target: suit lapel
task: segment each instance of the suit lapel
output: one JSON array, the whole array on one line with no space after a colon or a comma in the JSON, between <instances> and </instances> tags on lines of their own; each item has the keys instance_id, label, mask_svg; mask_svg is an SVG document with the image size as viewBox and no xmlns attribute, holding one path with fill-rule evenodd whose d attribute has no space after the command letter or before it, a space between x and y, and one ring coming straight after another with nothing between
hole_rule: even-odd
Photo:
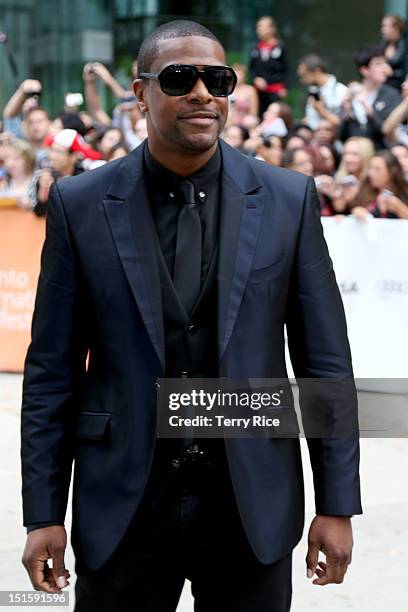
<instances>
[{"instance_id":1,"label":"suit lapel","mask_svg":"<svg viewBox=\"0 0 408 612\"><path fill-rule=\"evenodd\" d=\"M164 369L165 347L161 289L154 237L154 227L149 206L143 175L143 144L136 149L124 159L103 203L114 241L130 286L148 333L162 365Z\"/></svg>"},{"instance_id":2,"label":"suit lapel","mask_svg":"<svg viewBox=\"0 0 408 612\"><path fill-rule=\"evenodd\" d=\"M260 184L247 159L220 141L223 161L219 247L218 274L218 355L220 361L223 356L235 324L255 252L266 197L262 192Z\"/></svg>"},{"instance_id":3,"label":"suit lapel","mask_svg":"<svg viewBox=\"0 0 408 612\"><path fill-rule=\"evenodd\" d=\"M123 161L103 201L106 214L125 273L149 335L163 367L165 351L163 311L159 270L155 248L154 229L143 176L143 144L128 155ZM255 252L266 197L262 192L261 185L247 159L220 140L223 164L221 192L219 251L217 272L218 286L218 352L221 361L235 324Z\"/></svg>"}]
</instances>

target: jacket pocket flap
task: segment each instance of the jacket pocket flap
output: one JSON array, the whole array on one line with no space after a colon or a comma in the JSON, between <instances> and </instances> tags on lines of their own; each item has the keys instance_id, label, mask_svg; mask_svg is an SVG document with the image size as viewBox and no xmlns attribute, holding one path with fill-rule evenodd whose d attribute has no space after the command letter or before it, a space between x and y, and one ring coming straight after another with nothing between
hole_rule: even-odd
<instances>
[{"instance_id":1,"label":"jacket pocket flap","mask_svg":"<svg viewBox=\"0 0 408 612\"><path fill-rule=\"evenodd\" d=\"M86 412L82 412L79 416L78 426L77 427L76 436L81 439L101 440L108 428L108 425L111 418L111 414L107 413Z\"/></svg>"},{"instance_id":2,"label":"jacket pocket flap","mask_svg":"<svg viewBox=\"0 0 408 612\"><path fill-rule=\"evenodd\" d=\"M248 279L248 284L254 284L266 281L278 274L282 266L278 265L283 263L285 259L286 252L282 250L273 262L266 266L259 268L251 270Z\"/></svg>"}]
</instances>

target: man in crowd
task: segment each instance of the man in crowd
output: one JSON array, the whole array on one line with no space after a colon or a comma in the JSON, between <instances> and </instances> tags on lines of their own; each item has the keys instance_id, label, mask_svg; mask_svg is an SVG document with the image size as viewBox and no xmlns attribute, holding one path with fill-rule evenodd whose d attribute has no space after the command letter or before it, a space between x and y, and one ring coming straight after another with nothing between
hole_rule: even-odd
<instances>
[{"instance_id":1,"label":"man in crowd","mask_svg":"<svg viewBox=\"0 0 408 612\"><path fill-rule=\"evenodd\" d=\"M347 94L343 102L343 117L340 128L340 139L344 141L353 136L363 136L371 139L376 149L382 149L385 145L383 133L383 124L392 111L401 101L401 96L394 88L385 84L390 74L390 68L380 47L366 47L357 51L354 56L355 62L361 77L361 83L353 83L349 86Z\"/></svg>"},{"instance_id":2,"label":"man in crowd","mask_svg":"<svg viewBox=\"0 0 408 612\"><path fill-rule=\"evenodd\" d=\"M3 112L4 125L4 129L18 138L25 138L36 152L37 163L37 167L40 167L43 161L47 156L43 143L49 131L51 123L47 111L38 105L38 100L42 90L42 86L39 81L32 79L27 79L21 83L6 105Z\"/></svg>"},{"instance_id":3,"label":"man in crowd","mask_svg":"<svg viewBox=\"0 0 408 612\"><path fill-rule=\"evenodd\" d=\"M215 35L198 23L181 20L162 25L146 38L140 49L135 94L147 120L148 140L123 159L75 178L63 179L52 186L31 343L26 360L22 415L22 447L24 522L29 531L23 560L35 588L56 594L69 582L63 558L67 539L64 524L72 461L75 457L72 539L76 560L76 612L175 612L185 579L191 580L196 609L205 612L287 612L291 604L291 552L302 535L304 513L303 484L299 439L156 439L156 382L158 378L287 378L283 328L286 320L293 366L297 376L353 380L344 311L320 223L313 180L243 156L218 138L227 120L228 100L237 80ZM309 438L310 455L315 478L316 514L309 531L307 574L317 584L341 583L351 559L352 542L351 515L361 513L358 470L359 439ZM341 394L324 402L336 422L339 413L355 421L355 404ZM319 551L325 552L327 563L319 561Z\"/></svg>"},{"instance_id":4,"label":"man in crowd","mask_svg":"<svg viewBox=\"0 0 408 612\"><path fill-rule=\"evenodd\" d=\"M85 160L100 160L101 155L95 151L88 145L77 131L72 129L63 129L54 136L48 139L49 148L48 153L49 160L47 166L38 171L38 179L34 187L36 191L36 204L33 209L34 213L38 216L45 216L47 209L50 189L54 181L60 178L74 176L81 174L84 170L82 163Z\"/></svg>"},{"instance_id":5,"label":"man in crowd","mask_svg":"<svg viewBox=\"0 0 408 612\"><path fill-rule=\"evenodd\" d=\"M325 64L320 56L314 54L310 54L305 56L300 60L297 71L300 82L304 85L308 87L308 97L305 112L305 122L315 131L322 120L326 120L336 127L340 124L340 115L343 101L347 91L347 87L339 81L333 74L329 74Z\"/></svg>"}]
</instances>

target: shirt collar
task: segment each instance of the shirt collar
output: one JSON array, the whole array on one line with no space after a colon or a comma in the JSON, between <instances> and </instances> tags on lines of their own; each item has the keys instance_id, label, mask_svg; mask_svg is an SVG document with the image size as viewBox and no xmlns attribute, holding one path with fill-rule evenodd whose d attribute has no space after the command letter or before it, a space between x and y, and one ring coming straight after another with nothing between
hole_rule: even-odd
<instances>
[{"instance_id":1,"label":"shirt collar","mask_svg":"<svg viewBox=\"0 0 408 612\"><path fill-rule=\"evenodd\" d=\"M144 149L144 162L150 184L154 186L154 190L162 193L166 193L168 196L172 197L180 180L187 179L193 182L198 197L203 203L207 199L207 195L218 179L221 168L221 154L219 145L214 154L204 165L191 175L187 176L181 176L173 172L158 162L150 152L147 144Z\"/></svg>"}]
</instances>

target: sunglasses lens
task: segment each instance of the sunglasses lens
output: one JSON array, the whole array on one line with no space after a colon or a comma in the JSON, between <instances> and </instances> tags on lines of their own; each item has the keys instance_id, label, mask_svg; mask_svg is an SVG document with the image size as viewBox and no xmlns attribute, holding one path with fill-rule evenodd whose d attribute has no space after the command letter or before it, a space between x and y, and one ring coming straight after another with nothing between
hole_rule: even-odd
<instances>
[{"instance_id":1,"label":"sunglasses lens","mask_svg":"<svg viewBox=\"0 0 408 612\"><path fill-rule=\"evenodd\" d=\"M176 96L184 95L190 92L194 86L197 79L197 69L192 66L175 65L166 67L159 76L159 81L162 89L167 95Z\"/></svg>"},{"instance_id":2,"label":"sunglasses lens","mask_svg":"<svg viewBox=\"0 0 408 612\"><path fill-rule=\"evenodd\" d=\"M237 78L233 70L227 67L206 67L204 81L207 88L212 95L218 97L224 97L230 95L234 90Z\"/></svg>"}]
</instances>

